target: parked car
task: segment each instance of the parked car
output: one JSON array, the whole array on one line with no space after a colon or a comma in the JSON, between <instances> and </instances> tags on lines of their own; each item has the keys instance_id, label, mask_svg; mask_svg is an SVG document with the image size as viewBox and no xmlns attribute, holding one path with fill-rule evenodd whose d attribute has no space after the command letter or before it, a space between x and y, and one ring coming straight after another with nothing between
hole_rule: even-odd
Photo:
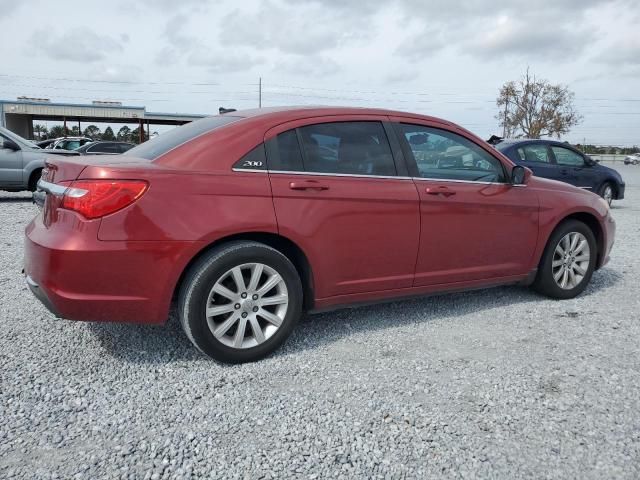
<instances>
[{"instance_id":1,"label":"parked car","mask_svg":"<svg viewBox=\"0 0 640 480\"><path fill-rule=\"evenodd\" d=\"M56 139L52 142L48 144L44 148L48 149L61 150L75 150L89 142L93 142L93 139L86 137L62 137Z\"/></svg>"},{"instance_id":2,"label":"parked car","mask_svg":"<svg viewBox=\"0 0 640 480\"><path fill-rule=\"evenodd\" d=\"M625 165L636 165L640 164L640 153L634 153L636 154L631 154L625 157L624 162Z\"/></svg>"},{"instance_id":3,"label":"parked car","mask_svg":"<svg viewBox=\"0 0 640 480\"><path fill-rule=\"evenodd\" d=\"M108 141L96 141L87 143L75 150L82 155L111 155L124 153L134 147L135 147L135 144L126 142Z\"/></svg>"},{"instance_id":4,"label":"parked car","mask_svg":"<svg viewBox=\"0 0 640 480\"><path fill-rule=\"evenodd\" d=\"M605 200L568 184L536 177L463 128L435 117L374 109L312 107L249 110L205 118L170 131L119 156L49 159L35 199L43 209L26 228L25 273L30 290L56 315L66 319L163 324L174 298L186 336L204 353L224 362L254 361L274 351L289 336L303 311L316 311L414 296L507 284L529 285L551 298L570 299L584 291L594 271L608 262L616 226ZM430 161L421 161L415 152L430 151ZM326 154L327 145L333 145L338 155ZM456 153L463 161L451 162Z\"/></svg>"},{"instance_id":5,"label":"parked car","mask_svg":"<svg viewBox=\"0 0 640 480\"><path fill-rule=\"evenodd\" d=\"M35 142L34 143L39 147L44 149L58 140L58 138L53 138L55 139L48 139Z\"/></svg>"},{"instance_id":6,"label":"parked car","mask_svg":"<svg viewBox=\"0 0 640 480\"><path fill-rule=\"evenodd\" d=\"M616 170L602 165L568 144L558 141L539 139L510 139L499 142L495 147L515 163L531 169L536 176L562 181L595 193L599 195L611 204L612 200L620 200L624 198L625 184L621 176Z\"/></svg>"},{"instance_id":7,"label":"parked car","mask_svg":"<svg viewBox=\"0 0 640 480\"><path fill-rule=\"evenodd\" d=\"M48 154L78 155L74 152L43 150L33 143L0 126L0 190L11 191L18 191L27 190L34 191Z\"/></svg>"}]
</instances>

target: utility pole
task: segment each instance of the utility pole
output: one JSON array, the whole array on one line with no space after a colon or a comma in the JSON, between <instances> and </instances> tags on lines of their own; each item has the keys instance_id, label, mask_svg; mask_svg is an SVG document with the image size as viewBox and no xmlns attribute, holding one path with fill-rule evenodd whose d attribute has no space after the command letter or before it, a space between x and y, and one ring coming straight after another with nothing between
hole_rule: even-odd
<instances>
[{"instance_id":1,"label":"utility pole","mask_svg":"<svg viewBox=\"0 0 640 480\"><path fill-rule=\"evenodd\" d=\"M259 99L259 108L262 108L262 79L263 78L259 77L259 93L258 91L259 96L258 101Z\"/></svg>"}]
</instances>

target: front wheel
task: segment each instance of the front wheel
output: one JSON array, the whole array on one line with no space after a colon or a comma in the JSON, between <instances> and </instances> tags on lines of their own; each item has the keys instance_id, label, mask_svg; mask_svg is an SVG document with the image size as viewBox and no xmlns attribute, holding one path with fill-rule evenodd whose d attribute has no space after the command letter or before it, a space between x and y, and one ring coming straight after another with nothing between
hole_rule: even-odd
<instances>
[{"instance_id":1,"label":"front wheel","mask_svg":"<svg viewBox=\"0 0 640 480\"><path fill-rule=\"evenodd\" d=\"M576 220L569 220L560 225L552 234L547 244L540 263L537 276L533 286L535 290L547 296L558 299L566 299L573 298L582 293L588 284L595 268L597 256L597 246L595 237L591 229L585 224Z\"/></svg>"},{"instance_id":2,"label":"front wheel","mask_svg":"<svg viewBox=\"0 0 640 480\"><path fill-rule=\"evenodd\" d=\"M606 182L600 187L599 194L610 206L611 204L614 196L614 192L612 184L608 182Z\"/></svg>"},{"instance_id":3,"label":"front wheel","mask_svg":"<svg viewBox=\"0 0 640 480\"><path fill-rule=\"evenodd\" d=\"M179 314L184 331L193 344L204 353L217 360L230 363L240 363L258 360L272 353L287 339L301 316L303 296L301 282L295 267L287 257L280 252L262 243L241 241L217 247L202 258L189 270L181 287L178 302Z\"/></svg>"}]
</instances>

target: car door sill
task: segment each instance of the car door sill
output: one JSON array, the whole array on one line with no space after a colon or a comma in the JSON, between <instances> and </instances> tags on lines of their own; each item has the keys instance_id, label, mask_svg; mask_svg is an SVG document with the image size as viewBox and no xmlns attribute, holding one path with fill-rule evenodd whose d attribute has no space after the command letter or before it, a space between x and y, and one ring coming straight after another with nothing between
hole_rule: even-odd
<instances>
[{"instance_id":1,"label":"car door sill","mask_svg":"<svg viewBox=\"0 0 640 480\"><path fill-rule=\"evenodd\" d=\"M500 286L511 285L527 286L534 282L537 272L537 267L527 274L502 277L498 277L493 279L477 280L462 282L404 288L367 293L362 293L334 296L315 300L314 307L307 312L313 314L348 308L356 308L364 306L401 301L418 298L492 288ZM366 298L374 295L378 297L374 299Z\"/></svg>"}]
</instances>

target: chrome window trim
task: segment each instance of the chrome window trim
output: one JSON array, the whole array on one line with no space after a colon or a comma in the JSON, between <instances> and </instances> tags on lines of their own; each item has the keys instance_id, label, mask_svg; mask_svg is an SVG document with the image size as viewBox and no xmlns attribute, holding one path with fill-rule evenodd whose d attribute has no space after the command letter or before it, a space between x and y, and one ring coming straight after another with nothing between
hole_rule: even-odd
<instances>
[{"instance_id":1,"label":"chrome window trim","mask_svg":"<svg viewBox=\"0 0 640 480\"><path fill-rule=\"evenodd\" d=\"M258 173L267 173L270 172L266 169L251 169L239 168L233 167L232 170L234 172L239 172Z\"/></svg>"},{"instance_id":2,"label":"chrome window trim","mask_svg":"<svg viewBox=\"0 0 640 480\"><path fill-rule=\"evenodd\" d=\"M465 183L477 184L490 185L509 185L513 186L514 185L506 182L497 182L475 181L468 180L450 179L443 179L424 177L414 177L414 180L423 181L437 181L442 182Z\"/></svg>"},{"instance_id":3,"label":"chrome window trim","mask_svg":"<svg viewBox=\"0 0 640 480\"><path fill-rule=\"evenodd\" d=\"M272 170L268 170L269 173L278 174L308 175L317 176L328 176L341 177L356 178L379 179L399 179L406 180L411 179L411 177L405 176L399 176L395 175L391 176L374 175L358 174L332 173L322 172L302 172L290 171Z\"/></svg>"},{"instance_id":4,"label":"chrome window trim","mask_svg":"<svg viewBox=\"0 0 640 480\"><path fill-rule=\"evenodd\" d=\"M464 183L488 185L505 185L523 187L527 185L515 185L505 182L491 182L464 180L452 179L444 179L420 177L398 176L388 176L374 175L354 174L315 172L288 171L278 170L262 170L252 169L232 168L232 171L237 172L262 173L296 175L324 176L356 178L379 179L393 179L406 180L429 181L443 182Z\"/></svg>"}]
</instances>

